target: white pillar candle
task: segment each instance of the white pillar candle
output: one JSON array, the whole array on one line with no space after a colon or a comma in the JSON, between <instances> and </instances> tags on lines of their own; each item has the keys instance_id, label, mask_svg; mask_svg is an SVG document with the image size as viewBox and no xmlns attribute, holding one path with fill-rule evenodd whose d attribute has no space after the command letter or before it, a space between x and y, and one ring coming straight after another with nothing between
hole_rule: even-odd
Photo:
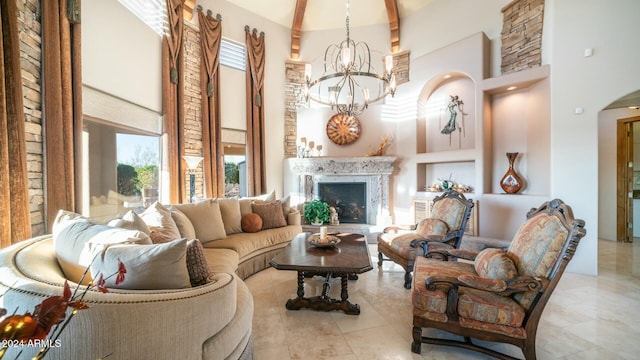
<instances>
[{"instance_id":1,"label":"white pillar candle","mask_svg":"<svg viewBox=\"0 0 640 360\"><path fill-rule=\"evenodd\" d=\"M325 226L321 226L320 229L320 238L323 240L327 238L327 227Z\"/></svg>"}]
</instances>

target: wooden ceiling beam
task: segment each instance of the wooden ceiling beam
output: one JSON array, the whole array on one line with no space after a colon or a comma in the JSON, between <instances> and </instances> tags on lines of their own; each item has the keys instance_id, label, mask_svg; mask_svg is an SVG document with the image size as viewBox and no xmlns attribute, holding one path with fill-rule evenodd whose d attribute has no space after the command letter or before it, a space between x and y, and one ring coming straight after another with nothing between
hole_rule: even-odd
<instances>
[{"instance_id":1,"label":"wooden ceiling beam","mask_svg":"<svg viewBox=\"0 0 640 360\"><path fill-rule=\"evenodd\" d=\"M185 20L192 21L193 11L195 7L195 1L197 0L183 0L183 16Z\"/></svg>"},{"instance_id":2,"label":"wooden ceiling beam","mask_svg":"<svg viewBox=\"0 0 640 360\"><path fill-rule=\"evenodd\" d=\"M391 52L396 53L400 51L400 21L398 9L397 0L384 0L387 11L389 21L389 25L391 46Z\"/></svg>"},{"instance_id":3,"label":"wooden ceiling beam","mask_svg":"<svg viewBox=\"0 0 640 360\"><path fill-rule=\"evenodd\" d=\"M301 29L305 11L306 8L307 0L297 0L291 29L291 59L295 60L299 59L300 47Z\"/></svg>"}]
</instances>

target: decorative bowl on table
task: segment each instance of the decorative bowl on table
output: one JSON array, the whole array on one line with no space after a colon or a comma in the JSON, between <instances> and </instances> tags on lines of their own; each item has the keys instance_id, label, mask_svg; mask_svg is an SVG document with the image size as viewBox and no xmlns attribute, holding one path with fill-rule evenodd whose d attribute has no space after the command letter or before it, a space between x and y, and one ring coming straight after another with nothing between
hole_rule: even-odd
<instances>
[{"instance_id":1,"label":"decorative bowl on table","mask_svg":"<svg viewBox=\"0 0 640 360\"><path fill-rule=\"evenodd\" d=\"M336 236L332 235L327 235L326 239L321 239L320 234L313 234L309 236L308 240L311 245L315 247L333 247L340 243L340 239Z\"/></svg>"}]
</instances>

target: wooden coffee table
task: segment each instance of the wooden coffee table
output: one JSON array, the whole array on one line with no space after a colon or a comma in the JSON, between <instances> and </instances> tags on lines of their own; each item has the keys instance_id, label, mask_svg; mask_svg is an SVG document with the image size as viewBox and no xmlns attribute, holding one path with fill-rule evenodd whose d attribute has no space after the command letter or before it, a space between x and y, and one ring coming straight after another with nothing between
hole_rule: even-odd
<instances>
[{"instance_id":1,"label":"wooden coffee table","mask_svg":"<svg viewBox=\"0 0 640 360\"><path fill-rule=\"evenodd\" d=\"M351 315L360 315L360 306L348 301L348 279L357 279L357 274L363 273L372 269L367 243L364 235L348 233L338 234L331 234L340 237L340 243L333 247L315 247L306 239L312 234L308 233L301 233L295 237L287 247L269 263L278 270L293 270L298 272L297 278L298 282L297 297L287 301L286 308L290 310L298 310L302 308L307 308L320 311L327 311L340 310ZM322 295L308 298L304 296L304 278L317 275L326 277L323 286ZM341 277L341 299L333 299L328 296L331 278Z\"/></svg>"}]
</instances>

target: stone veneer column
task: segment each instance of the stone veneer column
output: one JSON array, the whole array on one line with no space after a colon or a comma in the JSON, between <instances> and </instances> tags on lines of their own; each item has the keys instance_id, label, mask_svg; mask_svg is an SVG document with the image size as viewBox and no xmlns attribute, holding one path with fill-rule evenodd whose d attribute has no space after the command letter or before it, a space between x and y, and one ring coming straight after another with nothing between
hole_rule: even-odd
<instances>
[{"instance_id":1,"label":"stone veneer column","mask_svg":"<svg viewBox=\"0 0 640 360\"><path fill-rule=\"evenodd\" d=\"M297 108L305 105L303 97L303 91L305 64L298 62L286 62L285 65L285 119L284 123L285 131L284 152L286 158L297 157Z\"/></svg>"},{"instance_id":2,"label":"stone veneer column","mask_svg":"<svg viewBox=\"0 0 640 360\"><path fill-rule=\"evenodd\" d=\"M45 234L44 217L43 142L42 124L41 71L42 60L41 55L41 9L39 0L6 0L10 1L16 1L18 12L18 23L20 35L21 63L22 68L23 102L25 118L25 133L27 156L28 187L30 202L31 226L33 236Z\"/></svg>"},{"instance_id":3,"label":"stone veneer column","mask_svg":"<svg viewBox=\"0 0 640 360\"><path fill-rule=\"evenodd\" d=\"M199 30L189 23L185 21L183 40L184 52L184 101L185 121L184 138L185 153L179 156L186 155L202 156L202 111L200 81L200 65L201 59L200 38L200 34ZM195 197L204 197L203 187L204 181L202 162L196 171L195 184ZM185 178L187 193L184 198L188 199L190 186L188 174Z\"/></svg>"},{"instance_id":4,"label":"stone veneer column","mask_svg":"<svg viewBox=\"0 0 640 360\"><path fill-rule=\"evenodd\" d=\"M395 74L396 80L396 84L399 85L405 83L409 81L410 59L410 51L404 51L394 54L393 55L393 70Z\"/></svg>"},{"instance_id":5,"label":"stone veneer column","mask_svg":"<svg viewBox=\"0 0 640 360\"><path fill-rule=\"evenodd\" d=\"M501 70L503 74L523 70L541 65L541 52L544 8L544 0L514 0L502 9L503 15L503 24L501 53L502 59Z\"/></svg>"}]
</instances>

